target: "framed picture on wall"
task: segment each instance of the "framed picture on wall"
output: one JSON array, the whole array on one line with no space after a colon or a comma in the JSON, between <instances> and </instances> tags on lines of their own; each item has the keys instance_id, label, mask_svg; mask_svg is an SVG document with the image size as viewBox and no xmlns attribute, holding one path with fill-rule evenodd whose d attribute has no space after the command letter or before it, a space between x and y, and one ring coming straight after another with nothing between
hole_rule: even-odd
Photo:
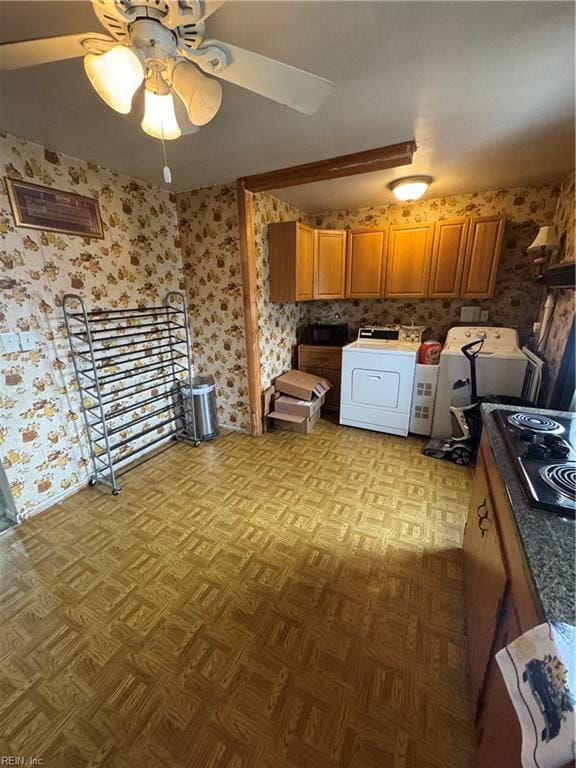
<instances>
[{"instance_id":1,"label":"framed picture on wall","mask_svg":"<svg viewBox=\"0 0 576 768\"><path fill-rule=\"evenodd\" d=\"M103 238L104 234L98 201L81 195L6 177L5 181L14 219L17 226L91 238Z\"/></svg>"}]
</instances>

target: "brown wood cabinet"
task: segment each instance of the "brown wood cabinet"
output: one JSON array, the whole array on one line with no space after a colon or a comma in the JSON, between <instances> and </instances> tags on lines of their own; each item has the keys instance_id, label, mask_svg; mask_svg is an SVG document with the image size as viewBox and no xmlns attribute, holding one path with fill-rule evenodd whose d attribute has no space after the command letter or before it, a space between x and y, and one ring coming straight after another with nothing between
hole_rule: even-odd
<instances>
[{"instance_id":1,"label":"brown wood cabinet","mask_svg":"<svg viewBox=\"0 0 576 768\"><path fill-rule=\"evenodd\" d=\"M515 768L520 765L519 761L521 753L522 738L520 726L512 703L509 697L504 680L496 663L491 663L488 668L483 698L488 705L481 705L478 720L478 746L477 765L482 768ZM514 605L508 604L496 637L493 650L494 654L522 634Z\"/></svg>"},{"instance_id":2,"label":"brown wood cabinet","mask_svg":"<svg viewBox=\"0 0 576 768\"><path fill-rule=\"evenodd\" d=\"M461 292L460 297L474 299L489 298L493 296L497 273L500 260L505 224L505 217L497 216L470 218L466 247L465 261Z\"/></svg>"},{"instance_id":3,"label":"brown wood cabinet","mask_svg":"<svg viewBox=\"0 0 576 768\"><path fill-rule=\"evenodd\" d=\"M515 713L495 658L496 653L521 634L542 622L543 617L504 487L487 436L483 435L479 452L464 539L465 581L471 686L478 744L476 768L521 768L521 734Z\"/></svg>"},{"instance_id":4,"label":"brown wood cabinet","mask_svg":"<svg viewBox=\"0 0 576 768\"><path fill-rule=\"evenodd\" d=\"M432 298L457 298L460 294L466 249L466 242L469 220L465 218L443 220L435 223L428 296Z\"/></svg>"},{"instance_id":5,"label":"brown wood cabinet","mask_svg":"<svg viewBox=\"0 0 576 768\"><path fill-rule=\"evenodd\" d=\"M505 563L494 513L494 506L489 489L485 468L480 455L478 462L464 538L465 574L467 618L468 626L474 628L474 632L469 634L470 678L473 702L479 702L481 692L507 585L507 577Z\"/></svg>"},{"instance_id":6,"label":"brown wood cabinet","mask_svg":"<svg viewBox=\"0 0 576 768\"><path fill-rule=\"evenodd\" d=\"M315 230L314 267L314 299L335 299L344 298L345 292L346 266L346 231L340 230Z\"/></svg>"},{"instance_id":7,"label":"brown wood cabinet","mask_svg":"<svg viewBox=\"0 0 576 768\"><path fill-rule=\"evenodd\" d=\"M353 230L316 230L296 222L272 223L268 225L270 269L270 301L280 303L318 299L329 300L347 298L355 299L392 298L453 298L480 299L493 297L505 228L505 218L500 216L464 217L417 225L395 225L388 228Z\"/></svg>"},{"instance_id":8,"label":"brown wood cabinet","mask_svg":"<svg viewBox=\"0 0 576 768\"><path fill-rule=\"evenodd\" d=\"M314 229L298 222L269 223L268 232L270 275L270 299L274 302L281 303L310 300L313 298L314 279L314 246L315 236Z\"/></svg>"},{"instance_id":9,"label":"brown wood cabinet","mask_svg":"<svg viewBox=\"0 0 576 768\"><path fill-rule=\"evenodd\" d=\"M384 295L385 263L387 230L353 230L348 233L347 244L346 289L346 298L378 298Z\"/></svg>"},{"instance_id":10,"label":"brown wood cabinet","mask_svg":"<svg viewBox=\"0 0 576 768\"><path fill-rule=\"evenodd\" d=\"M335 347L303 344L298 346L298 369L328 379L333 386L326 394L324 409L331 411L338 411L340 403L341 369L342 363L342 347Z\"/></svg>"},{"instance_id":11,"label":"brown wood cabinet","mask_svg":"<svg viewBox=\"0 0 576 768\"><path fill-rule=\"evenodd\" d=\"M389 298L425 298L428 293L428 289L430 270L430 260L434 227L432 223L421 225L394 225L389 228L389 233L386 274L385 295Z\"/></svg>"}]
</instances>

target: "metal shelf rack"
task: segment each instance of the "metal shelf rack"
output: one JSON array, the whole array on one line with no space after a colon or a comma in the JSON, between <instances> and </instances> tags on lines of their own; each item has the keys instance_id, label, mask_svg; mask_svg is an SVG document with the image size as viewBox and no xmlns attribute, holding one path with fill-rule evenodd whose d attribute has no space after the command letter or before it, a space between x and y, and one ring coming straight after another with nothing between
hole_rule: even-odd
<instances>
[{"instance_id":1,"label":"metal shelf rack","mask_svg":"<svg viewBox=\"0 0 576 768\"><path fill-rule=\"evenodd\" d=\"M158 306L88 311L81 297L76 294L64 294L62 304L72 359L86 427L92 467L91 485L101 482L111 487L114 496L121 492L117 477L133 467L138 457L145 461L151 456L143 455L156 445L167 448L169 439L188 441L197 447L199 443L191 394L187 397L182 386L191 387L192 369L186 300L183 292L173 291L166 295L163 305Z\"/></svg>"}]
</instances>

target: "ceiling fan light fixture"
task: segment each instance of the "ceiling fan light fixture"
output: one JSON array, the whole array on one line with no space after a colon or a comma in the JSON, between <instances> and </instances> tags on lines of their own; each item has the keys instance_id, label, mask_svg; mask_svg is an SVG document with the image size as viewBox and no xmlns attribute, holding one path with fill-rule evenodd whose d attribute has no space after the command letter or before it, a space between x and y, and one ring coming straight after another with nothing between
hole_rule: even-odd
<instances>
[{"instance_id":1,"label":"ceiling fan light fixture","mask_svg":"<svg viewBox=\"0 0 576 768\"><path fill-rule=\"evenodd\" d=\"M393 193L397 199L403 202L413 201L419 199L428 189L433 180L430 176L411 176L395 180L387 186Z\"/></svg>"},{"instance_id":2,"label":"ceiling fan light fixture","mask_svg":"<svg viewBox=\"0 0 576 768\"><path fill-rule=\"evenodd\" d=\"M145 104L144 115L141 125L142 129L149 135L157 139L172 140L179 138L181 135L181 130L178 124L175 113L173 97L171 93L159 94L153 92L147 88L145 91Z\"/></svg>"},{"instance_id":3,"label":"ceiling fan light fixture","mask_svg":"<svg viewBox=\"0 0 576 768\"><path fill-rule=\"evenodd\" d=\"M222 101L222 88L218 81L204 76L194 65L188 62L179 61L173 69L171 75L172 87L183 103L186 108L189 119L195 126L203 126L212 120L218 112Z\"/></svg>"},{"instance_id":4,"label":"ceiling fan light fixture","mask_svg":"<svg viewBox=\"0 0 576 768\"><path fill-rule=\"evenodd\" d=\"M122 45L117 45L102 55L88 54L84 59L84 67L87 75L92 85L100 97L113 109L122 114L127 114L131 111L133 95L141 84L144 78L144 68L137 54L131 49Z\"/></svg>"}]
</instances>

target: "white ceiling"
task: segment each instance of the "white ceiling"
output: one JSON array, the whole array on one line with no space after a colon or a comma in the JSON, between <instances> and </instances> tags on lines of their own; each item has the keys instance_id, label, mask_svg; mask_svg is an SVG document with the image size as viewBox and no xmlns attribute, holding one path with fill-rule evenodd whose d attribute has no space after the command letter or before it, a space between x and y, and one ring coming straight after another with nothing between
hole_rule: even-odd
<instances>
[{"instance_id":1,"label":"white ceiling","mask_svg":"<svg viewBox=\"0 0 576 768\"><path fill-rule=\"evenodd\" d=\"M411 173L428 173L436 179L428 194L434 196L558 180L574 167L574 3L564 2L247 2L232 0L208 20L207 36L237 44L332 79L336 84L327 102L314 117L305 116L225 82L223 106L215 120L197 133L168 144L174 190L204 186L248 175L415 138L419 147L413 165L394 170L283 190L276 194L310 212L391 202L387 181ZM86 80L80 59L5 73L0 77L0 128L53 148L161 186L161 144L140 131L137 117L117 115L102 102ZM89 2L0 2L0 40L5 41L87 31L101 31Z\"/></svg>"}]
</instances>

